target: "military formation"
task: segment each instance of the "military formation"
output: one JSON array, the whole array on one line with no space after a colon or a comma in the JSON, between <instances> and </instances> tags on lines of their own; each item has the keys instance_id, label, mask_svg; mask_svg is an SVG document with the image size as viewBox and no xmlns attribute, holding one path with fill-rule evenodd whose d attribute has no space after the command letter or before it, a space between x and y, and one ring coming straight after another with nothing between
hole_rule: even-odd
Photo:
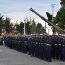
<instances>
[{"instance_id":1,"label":"military formation","mask_svg":"<svg viewBox=\"0 0 65 65\"><path fill-rule=\"evenodd\" d=\"M65 61L65 36L57 35L23 35L17 36L18 35L14 36L7 36L2 38L4 39L1 39L4 40L6 46L10 48L14 49L23 53L25 53L34 57L36 57L43 60L50 62L53 60L51 59L55 59ZM0 43L1 45L2 43L2 41Z\"/></svg>"}]
</instances>

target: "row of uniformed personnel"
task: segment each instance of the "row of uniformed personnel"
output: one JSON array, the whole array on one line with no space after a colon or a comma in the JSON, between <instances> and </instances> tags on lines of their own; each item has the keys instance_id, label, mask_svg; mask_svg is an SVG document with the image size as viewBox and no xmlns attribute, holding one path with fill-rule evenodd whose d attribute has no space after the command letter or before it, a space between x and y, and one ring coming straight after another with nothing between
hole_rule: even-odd
<instances>
[{"instance_id":1,"label":"row of uniformed personnel","mask_svg":"<svg viewBox=\"0 0 65 65\"><path fill-rule=\"evenodd\" d=\"M28 54L36 57L50 62L52 59L52 58L62 60L64 61L65 59L65 38L63 36L53 35L23 35L19 36L8 36L4 38L6 46L10 47L11 48L15 49L24 53L27 53Z\"/></svg>"}]
</instances>

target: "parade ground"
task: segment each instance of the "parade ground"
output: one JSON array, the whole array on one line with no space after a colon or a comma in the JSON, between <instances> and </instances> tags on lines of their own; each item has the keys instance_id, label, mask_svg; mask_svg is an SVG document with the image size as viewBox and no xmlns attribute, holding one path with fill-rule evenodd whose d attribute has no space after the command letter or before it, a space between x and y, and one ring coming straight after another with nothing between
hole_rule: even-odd
<instances>
[{"instance_id":1,"label":"parade ground","mask_svg":"<svg viewBox=\"0 0 65 65\"><path fill-rule=\"evenodd\" d=\"M5 46L0 46L0 65L65 65L65 62L57 60L52 59L52 62L48 62L37 58L31 56L20 52L9 48Z\"/></svg>"}]
</instances>

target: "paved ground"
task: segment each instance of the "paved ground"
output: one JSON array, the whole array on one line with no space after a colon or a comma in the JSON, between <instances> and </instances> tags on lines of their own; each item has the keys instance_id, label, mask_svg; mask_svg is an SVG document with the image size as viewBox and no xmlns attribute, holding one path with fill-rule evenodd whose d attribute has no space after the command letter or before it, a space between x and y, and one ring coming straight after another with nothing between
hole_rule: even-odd
<instances>
[{"instance_id":1,"label":"paved ground","mask_svg":"<svg viewBox=\"0 0 65 65\"><path fill-rule=\"evenodd\" d=\"M0 46L0 65L65 65L65 62L56 60L54 60L51 62L47 62L37 58L29 56L29 55L22 53L12 49L10 49L4 46Z\"/></svg>"}]
</instances>

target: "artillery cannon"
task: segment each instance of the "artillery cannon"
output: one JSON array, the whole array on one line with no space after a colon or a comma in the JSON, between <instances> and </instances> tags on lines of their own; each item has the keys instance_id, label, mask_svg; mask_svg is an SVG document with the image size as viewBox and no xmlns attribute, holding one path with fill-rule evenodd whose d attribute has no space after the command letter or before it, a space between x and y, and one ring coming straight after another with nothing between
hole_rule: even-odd
<instances>
[{"instance_id":1,"label":"artillery cannon","mask_svg":"<svg viewBox=\"0 0 65 65\"><path fill-rule=\"evenodd\" d=\"M41 15L34 10L35 9L30 8L30 12L31 11L41 18L43 20L49 24L54 28L55 28L56 31L61 34L65 34L65 31L59 27L55 25L49 21Z\"/></svg>"}]
</instances>

